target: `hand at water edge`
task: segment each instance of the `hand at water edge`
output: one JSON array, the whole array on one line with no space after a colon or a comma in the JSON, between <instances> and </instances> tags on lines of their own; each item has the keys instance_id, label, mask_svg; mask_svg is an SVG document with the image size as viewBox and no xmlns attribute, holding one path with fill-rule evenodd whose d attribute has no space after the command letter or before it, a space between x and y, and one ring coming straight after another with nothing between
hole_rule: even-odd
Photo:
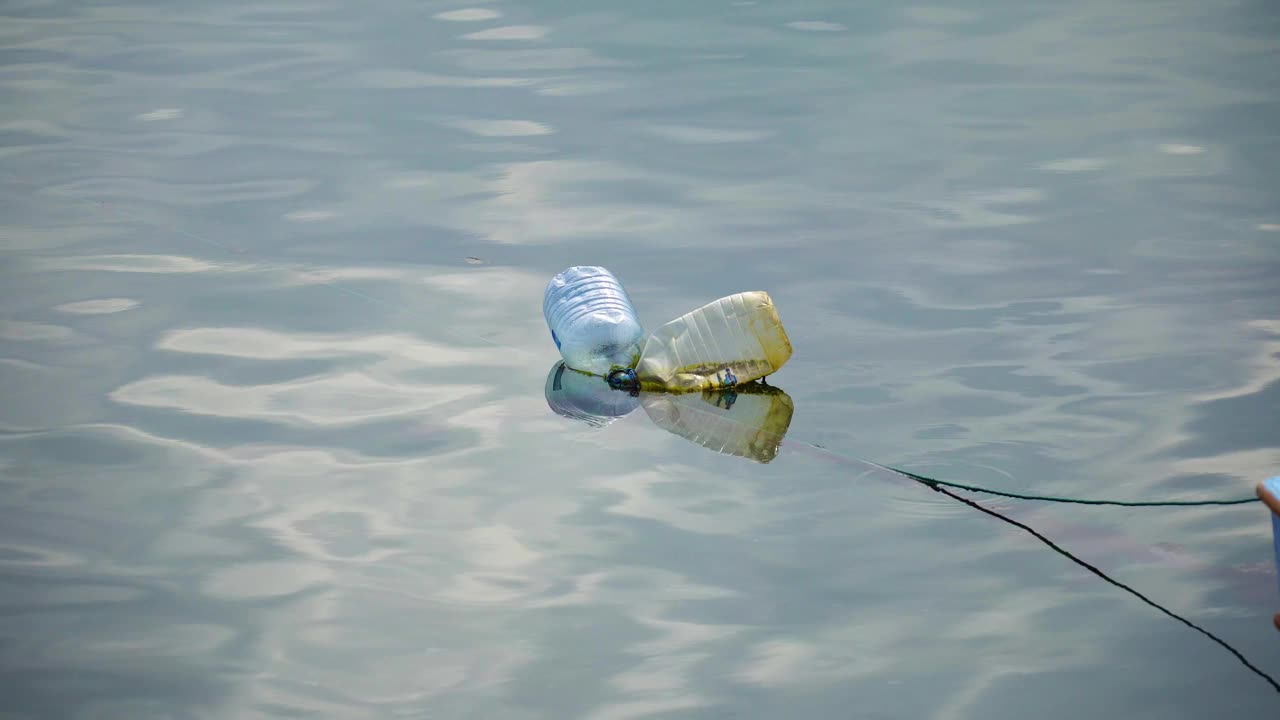
<instances>
[{"instance_id":1,"label":"hand at water edge","mask_svg":"<svg viewBox=\"0 0 1280 720\"><path fill-rule=\"evenodd\" d=\"M1280 572L1280 475L1269 479L1258 484L1256 490L1258 497L1271 511L1273 515L1273 539L1275 543L1277 568ZM1273 625L1280 631L1280 613L1273 616Z\"/></svg>"}]
</instances>

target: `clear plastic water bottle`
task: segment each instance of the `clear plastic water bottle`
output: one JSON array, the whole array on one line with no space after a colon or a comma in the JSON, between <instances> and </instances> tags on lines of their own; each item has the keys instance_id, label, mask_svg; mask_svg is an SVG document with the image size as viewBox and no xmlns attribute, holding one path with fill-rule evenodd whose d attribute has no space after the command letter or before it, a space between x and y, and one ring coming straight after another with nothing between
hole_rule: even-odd
<instances>
[{"instance_id":1,"label":"clear plastic water bottle","mask_svg":"<svg viewBox=\"0 0 1280 720\"><path fill-rule=\"evenodd\" d=\"M615 276L603 267L589 266L573 266L559 273L549 282L544 295L544 315L555 343L568 367L583 372L606 377L612 368L634 368L638 360L644 333L630 299L622 285Z\"/></svg>"}]
</instances>

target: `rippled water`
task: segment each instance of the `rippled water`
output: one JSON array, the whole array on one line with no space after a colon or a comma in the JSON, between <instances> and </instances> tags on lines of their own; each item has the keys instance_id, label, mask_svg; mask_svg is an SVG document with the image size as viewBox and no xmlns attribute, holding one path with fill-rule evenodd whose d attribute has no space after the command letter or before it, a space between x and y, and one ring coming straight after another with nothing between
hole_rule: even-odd
<instances>
[{"instance_id":1,"label":"rippled water","mask_svg":"<svg viewBox=\"0 0 1280 720\"><path fill-rule=\"evenodd\" d=\"M927 489L808 448L803 442L956 480L1033 492L1132 499L1241 496L1280 465L1280 176L1279 15L1269 3L969 3L936 7L830 2L569 3L95 2L13 0L0 21L0 640L4 718L301 717L370 718L1136 718L1269 717L1280 696L1212 642L1080 570L1024 534ZM553 412L544 393L557 356L539 313L545 280L568 264L605 264L622 277L649 328L721 295L758 288L771 292L797 352L775 381L791 407L745 403L710 413L789 412L788 444L735 454L684 406L650 404L600 428ZM1134 510L990 502L1228 641L1266 672L1280 675L1280 639L1269 624L1280 603L1262 508Z\"/></svg>"}]
</instances>

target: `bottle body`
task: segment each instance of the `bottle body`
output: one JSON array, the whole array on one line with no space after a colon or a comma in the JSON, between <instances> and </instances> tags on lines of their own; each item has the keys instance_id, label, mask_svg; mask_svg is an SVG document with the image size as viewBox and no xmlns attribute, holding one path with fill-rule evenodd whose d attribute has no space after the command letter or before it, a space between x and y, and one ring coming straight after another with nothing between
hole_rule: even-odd
<instances>
[{"instance_id":1,"label":"bottle body","mask_svg":"<svg viewBox=\"0 0 1280 720\"><path fill-rule=\"evenodd\" d=\"M647 339L635 371L641 389L685 392L720 389L762 378L780 369L792 354L792 347L768 294L763 291L751 291L724 297L667 323Z\"/></svg>"},{"instance_id":2,"label":"bottle body","mask_svg":"<svg viewBox=\"0 0 1280 720\"><path fill-rule=\"evenodd\" d=\"M549 282L544 295L544 316L557 346L567 366L578 371L604 376L614 367L633 368L638 361L644 334L629 296L617 278L605 268L592 266L573 266L559 273Z\"/></svg>"}]
</instances>

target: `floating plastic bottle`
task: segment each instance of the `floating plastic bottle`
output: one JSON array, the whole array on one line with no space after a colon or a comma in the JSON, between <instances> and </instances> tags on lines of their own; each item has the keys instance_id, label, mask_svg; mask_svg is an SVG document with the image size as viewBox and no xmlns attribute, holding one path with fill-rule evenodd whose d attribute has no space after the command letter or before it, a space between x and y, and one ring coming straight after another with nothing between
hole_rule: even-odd
<instances>
[{"instance_id":1,"label":"floating plastic bottle","mask_svg":"<svg viewBox=\"0 0 1280 720\"><path fill-rule=\"evenodd\" d=\"M603 427L637 409L641 401L637 394L612 388L601 378L570 369L563 361L557 361L549 373L546 381L545 395L549 408L558 415L580 421L595 427Z\"/></svg>"},{"instance_id":2,"label":"floating plastic bottle","mask_svg":"<svg viewBox=\"0 0 1280 720\"><path fill-rule=\"evenodd\" d=\"M666 324L646 340L633 376L612 375L609 381L621 384L638 385L641 389L686 392L724 388L762 378L777 371L792 355L792 347L768 293L763 291L752 291L721 298Z\"/></svg>"},{"instance_id":3,"label":"floating plastic bottle","mask_svg":"<svg viewBox=\"0 0 1280 720\"><path fill-rule=\"evenodd\" d=\"M573 266L559 273L549 282L544 295L544 315L555 343L568 367L575 370L605 377L614 368L633 368L637 363L644 334L629 296L617 278L605 268L592 266Z\"/></svg>"}]
</instances>

